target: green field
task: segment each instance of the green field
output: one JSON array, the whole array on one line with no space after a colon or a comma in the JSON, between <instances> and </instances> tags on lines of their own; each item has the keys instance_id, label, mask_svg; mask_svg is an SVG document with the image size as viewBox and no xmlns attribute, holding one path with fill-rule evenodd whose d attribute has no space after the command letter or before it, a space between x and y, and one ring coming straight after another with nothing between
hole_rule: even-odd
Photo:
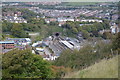
<instances>
[{"instance_id":1,"label":"green field","mask_svg":"<svg viewBox=\"0 0 120 80\"><path fill-rule=\"evenodd\" d=\"M118 78L118 56L117 56L113 58L108 60L102 60L102 61L91 66L85 69L71 73L65 76L65 78ZM119 56L120 58L120 55Z\"/></svg>"}]
</instances>

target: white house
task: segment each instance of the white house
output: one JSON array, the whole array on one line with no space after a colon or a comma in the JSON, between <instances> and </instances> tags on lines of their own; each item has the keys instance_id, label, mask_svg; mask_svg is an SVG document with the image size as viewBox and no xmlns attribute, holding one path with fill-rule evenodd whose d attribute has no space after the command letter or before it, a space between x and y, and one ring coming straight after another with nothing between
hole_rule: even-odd
<instances>
[{"instance_id":1,"label":"white house","mask_svg":"<svg viewBox=\"0 0 120 80\"><path fill-rule=\"evenodd\" d=\"M111 26L111 33L115 34L116 33L120 32L120 27L119 29L118 25L114 24L115 25Z\"/></svg>"},{"instance_id":2,"label":"white house","mask_svg":"<svg viewBox=\"0 0 120 80\"><path fill-rule=\"evenodd\" d=\"M104 22L102 20L92 19L85 19L81 20L81 22Z\"/></svg>"}]
</instances>

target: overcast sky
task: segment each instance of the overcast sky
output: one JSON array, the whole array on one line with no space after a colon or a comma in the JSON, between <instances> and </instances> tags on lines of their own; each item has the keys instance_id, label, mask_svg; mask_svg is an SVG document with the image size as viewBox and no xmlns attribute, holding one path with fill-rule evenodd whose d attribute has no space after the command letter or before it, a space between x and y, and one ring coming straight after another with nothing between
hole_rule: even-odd
<instances>
[{"instance_id":1,"label":"overcast sky","mask_svg":"<svg viewBox=\"0 0 120 80\"><path fill-rule=\"evenodd\" d=\"M62 2L116 2L120 1L120 0L0 0L3 2L41 2L45 1L50 2L55 2L53 1L57 2L55 1L59 2L57 1Z\"/></svg>"}]
</instances>

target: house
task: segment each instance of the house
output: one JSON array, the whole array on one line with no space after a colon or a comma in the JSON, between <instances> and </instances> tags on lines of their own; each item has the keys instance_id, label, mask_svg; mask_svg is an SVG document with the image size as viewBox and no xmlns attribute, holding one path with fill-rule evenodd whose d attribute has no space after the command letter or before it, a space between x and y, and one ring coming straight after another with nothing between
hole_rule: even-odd
<instances>
[{"instance_id":1,"label":"house","mask_svg":"<svg viewBox=\"0 0 120 80\"><path fill-rule=\"evenodd\" d=\"M93 25L91 24L79 24L79 26L88 25Z\"/></svg>"},{"instance_id":2,"label":"house","mask_svg":"<svg viewBox=\"0 0 120 80\"><path fill-rule=\"evenodd\" d=\"M36 42L38 43L34 43L33 42L32 47L35 47L39 45L41 43Z\"/></svg>"},{"instance_id":3,"label":"house","mask_svg":"<svg viewBox=\"0 0 120 80\"><path fill-rule=\"evenodd\" d=\"M74 22L75 20L72 18L58 18L57 21L60 22L72 21Z\"/></svg>"},{"instance_id":4,"label":"house","mask_svg":"<svg viewBox=\"0 0 120 80\"><path fill-rule=\"evenodd\" d=\"M51 60L52 60L52 61L57 59L59 57L57 56L50 56L48 57L44 57L43 60L49 60L47 61Z\"/></svg>"},{"instance_id":5,"label":"house","mask_svg":"<svg viewBox=\"0 0 120 80\"><path fill-rule=\"evenodd\" d=\"M42 48L36 48L36 51L44 52L44 49Z\"/></svg>"},{"instance_id":6,"label":"house","mask_svg":"<svg viewBox=\"0 0 120 80\"><path fill-rule=\"evenodd\" d=\"M58 20L55 18L46 18L45 21L46 23L55 22Z\"/></svg>"},{"instance_id":7,"label":"house","mask_svg":"<svg viewBox=\"0 0 120 80\"><path fill-rule=\"evenodd\" d=\"M75 21L80 21L80 19L75 19Z\"/></svg>"},{"instance_id":8,"label":"house","mask_svg":"<svg viewBox=\"0 0 120 80\"><path fill-rule=\"evenodd\" d=\"M59 22L59 25L57 26L61 26L65 24L67 22Z\"/></svg>"},{"instance_id":9,"label":"house","mask_svg":"<svg viewBox=\"0 0 120 80\"><path fill-rule=\"evenodd\" d=\"M117 20L118 18L118 14L114 14L113 16L112 14L112 20Z\"/></svg>"},{"instance_id":10,"label":"house","mask_svg":"<svg viewBox=\"0 0 120 80\"><path fill-rule=\"evenodd\" d=\"M115 34L116 33L120 32L120 28L118 27L119 26L114 23L115 24L111 26L111 33Z\"/></svg>"},{"instance_id":11,"label":"house","mask_svg":"<svg viewBox=\"0 0 120 80\"><path fill-rule=\"evenodd\" d=\"M50 56L50 60L56 60L58 57L59 56Z\"/></svg>"},{"instance_id":12,"label":"house","mask_svg":"<svg viewBox=\"0 0 120 80\"><path fill-rule=\"evenodd\" d=\"M0 48L7 49L11 49L15 48L15 42L13 41L0 41Z\"/></svg>"},{"instance_id":13,"label":"house","mask_svg":"<svg viewBox=\"0 0 120 80\"><path fill-rule=\"evenodd\" d=\"M23 19L25 18L19 17L18 17L16 13L15 16L5 16L4 15L3 20L6 20L12 23L27 23L27 20Z\"/></svg>"},{"instance_id":14,"label":"house","mask_svg":"<svg viewBox=\"0 0 120 80\"><path fill-rule=\"evenodd\" d=\"M104 22L102 20L92 19L85 19L81 20L81 22Z\"/></svg>"}]
</instances>

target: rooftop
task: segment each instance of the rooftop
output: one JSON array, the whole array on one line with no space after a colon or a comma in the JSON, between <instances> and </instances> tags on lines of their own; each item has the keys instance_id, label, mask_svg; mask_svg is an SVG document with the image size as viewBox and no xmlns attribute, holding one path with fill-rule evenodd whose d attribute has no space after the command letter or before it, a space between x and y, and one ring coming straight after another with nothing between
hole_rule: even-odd
<instances>
[{"instance_id":1,"label":"rooftop","mask_svg":"<svg viewBox=\"0 0 120 80\"><path fill-rule=\"evenodd\" d=\"M0 44L5 43L14 43L14 41L0 41Z\"/></svg>"},{"instance_id":2,"label":"rooftop","mask_svg":"<svg viewBox=\"0 0 120 80\"><path fill-rule=\"evenodd\" d=\"M59 41L61 42L69 48L72 49L73 47L69 42L65 41Z\"/></svg>"}]
</instances>

